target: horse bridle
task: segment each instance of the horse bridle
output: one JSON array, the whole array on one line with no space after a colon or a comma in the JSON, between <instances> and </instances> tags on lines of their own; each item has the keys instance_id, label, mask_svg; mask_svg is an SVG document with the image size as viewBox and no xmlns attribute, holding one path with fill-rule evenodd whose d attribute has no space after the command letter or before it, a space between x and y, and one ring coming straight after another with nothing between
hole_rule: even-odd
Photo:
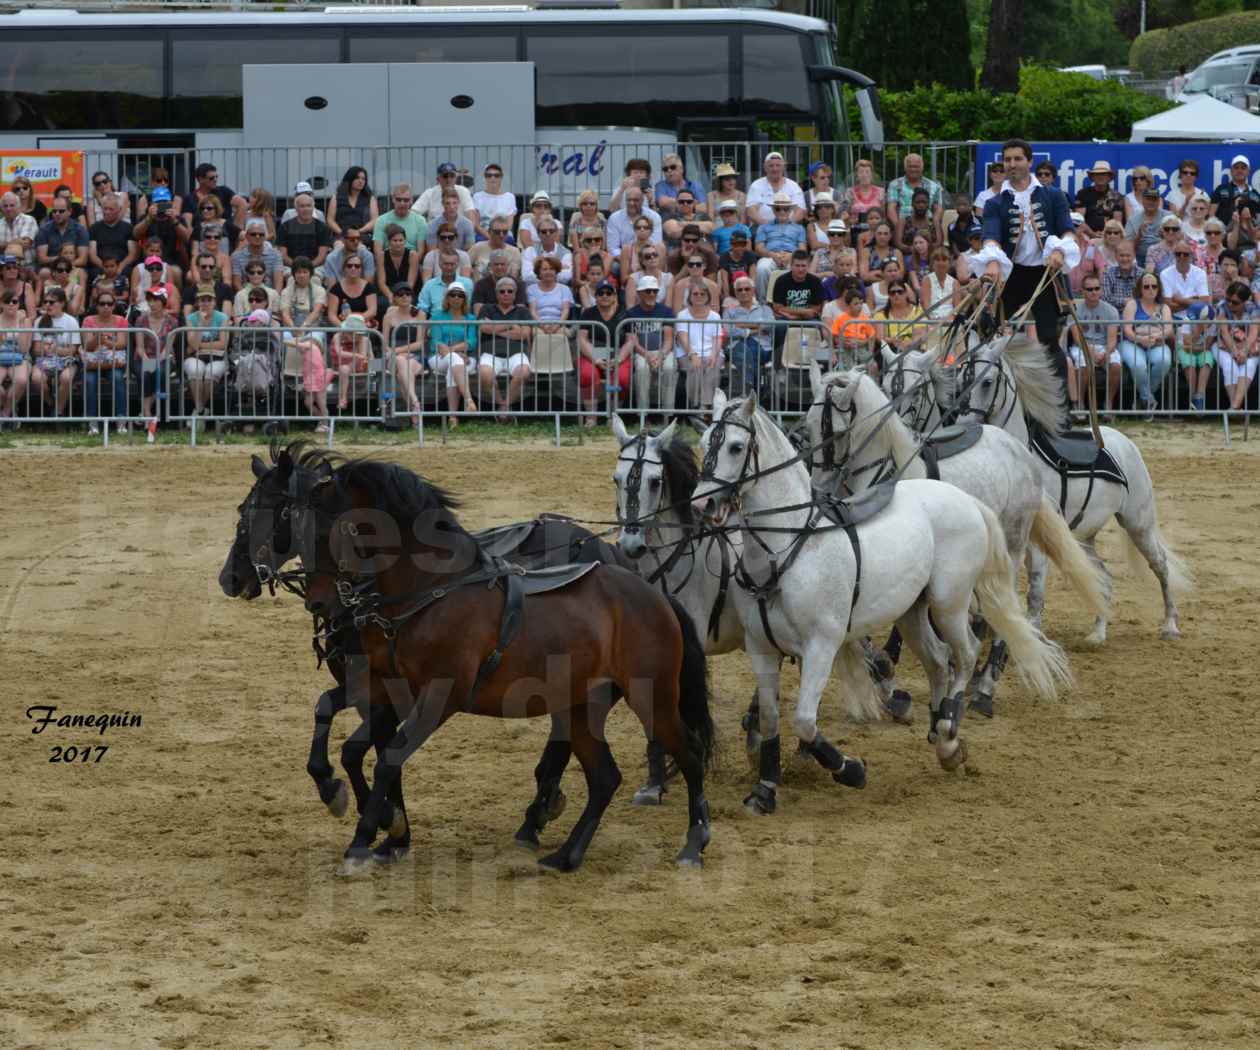
<instances>
[{"instance_id":1,"label":"horse bridle","mask_svg":"<svg viewBox=\"0 0 1260 1050\"><path fill-rule=\"evenodd\" d=\"M952 407L949 416L954 420L970 415L978 416L982 423L991 424L1004 428L1014 412L1016 401L1013 381L1002 366L1001 361L977 361L975 351L970 351L963 357L959 373L959 381L956 385L955 397L959 386L967 393L968 401L977 381L978 364L985 369L997 369L998 381L995 385L987 405L980 408L969 405L965 408ZM994 424L993 415L1000 396L1005 397L1007 402L1006 410L1001 420Z\"/></svg>"},{"instance_id":2,"label":"horse bridle","mask_svg":"<svg viewBox=\"0 0 1260 1050\"><path fill-rule=\"evenodd\" d=\"M906 422L914 431L922 431L930 415L933 399L930 384L927 380L930 374L921 368L909 369L906 364L906 354L898 355L896 363L890 373L890 399L895 402L900 402L910 392L913 396L913 410ZM908 374L918 377L908 391L906 384Z\"/></svg>"},{"instance_id":3,"label":"horse bridle","mask_svg":"<svg viewBox=\"0 0 1260 1050\"><path fill-rule=\"evenodd\" d=\"M743 488L750 481L762 476L759 459L759 447L755 427L732 418L739 404L735 403L727 406L720 417L714 420L708 446L703 459L699 479L720 486L725 492L725 498L732 512L739 513ZM718 455L726 440L727 427L733 427L748 433L749 443L738 477L731 481L726 481L717 477L716 472Z\"/></svg>"}]
</instances>

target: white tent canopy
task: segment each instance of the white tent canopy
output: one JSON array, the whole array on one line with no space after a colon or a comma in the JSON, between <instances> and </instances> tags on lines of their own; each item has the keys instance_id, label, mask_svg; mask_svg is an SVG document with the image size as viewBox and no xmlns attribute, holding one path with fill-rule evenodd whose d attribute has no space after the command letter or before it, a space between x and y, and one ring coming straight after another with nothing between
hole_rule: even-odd
<instances>
[{"instance_id":1,"label":"white tent canopy","mask_svg":"<svg viewBox=\"0 0 1260 1050\"><path fill-rule=\"evenodd\" d=\"M1260 141L1260 118L1205 94L1190 102L1133 124L1130 142L1170 141L1220 141L1230 139L1246 141Z\"/></svg>"}]
</instances>

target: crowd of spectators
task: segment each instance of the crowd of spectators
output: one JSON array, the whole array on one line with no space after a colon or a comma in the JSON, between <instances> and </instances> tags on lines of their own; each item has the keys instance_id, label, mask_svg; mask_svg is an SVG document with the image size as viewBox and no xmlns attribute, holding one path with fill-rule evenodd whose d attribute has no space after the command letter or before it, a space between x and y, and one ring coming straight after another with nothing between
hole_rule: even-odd
<instances>
[{"instance_id":1,"label":"crowd of spectators","mask_svg":"<svg viewBox=\"0 0 1260 1050\"><path fill-rule=\"evenodd\" d=\"M276 381L285 352L300 353L302 402L319 429L350 404L356 381L386 349L398 412L422 411L417 384L428 372L438 375L449 412L486 411L505 416L519 406L541 346L568 345L587 426L610 384L634 405L709 407L719 382L734 376L743 389L760 387L779 364L792 325L809 329L808 351L833 365L879 370L955 314L968 295L984 202L1003 187L999 165L980 197L946 194L914 153L904 157L902 174L881 186L870 163L860 160L842 192L829 165L814 162L794 181L781 154L771 151L748 186L730 164L690 174L680 153L665 156L658 174L647 160L631 159L609 200L584 189L566 214L541 190L520 198L504 185L502 167L487 163L477 180L442 162L432 186L395 185L379 197L365 168L352 166L326 200L299 182L279 217L273 195L260 188L244 196L221 184L213 164L197 166L193 185L176 192L165 169L152 170L146 194L119 193L107 172L96 172L83 205L63 186L47 209L19 179L0 196L0 421L36 413L74 416L72 398L85 398L84 416L97 416L105 394L124 420L132 378L151 441L170 368L171 332L184 329L174 370L194 414L213 414L216 394L229 384L258 393ZM1260 274L1255 223L1260 204L1241 155L1224 185L1202 191L1194 162L1182 164L1177 185L1162 198L1144 168L1133 171L1133 193L1117 193L1109 166L1099 162L1072 203L1082 261L1068 274L1087 345L1067 335L1071 397L1082 400L1078 371L1088 354L1108 372L1111 397L1128 367L1141 404L1150 406L1173 363L1181 368L1198 410L1216 368L1234 406L1242 405L1259 362ZM1035 174L1053 187L1054 166L1042 162Z\"/></svg>"}]
</instances>

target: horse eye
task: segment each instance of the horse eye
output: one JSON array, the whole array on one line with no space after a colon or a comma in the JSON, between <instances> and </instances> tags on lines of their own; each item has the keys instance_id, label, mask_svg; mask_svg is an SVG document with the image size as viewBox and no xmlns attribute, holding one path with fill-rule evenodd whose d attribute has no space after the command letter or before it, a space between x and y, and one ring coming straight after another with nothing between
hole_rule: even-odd
<instances>
[{"instance_id":1,"label":"horse eye","mask_svg":"<svg viewBox=\"0 0 1260 1050\"><path fill-rule=\"evenodd\" d=\"M649 488L655 490L660 488L661 484L661 480L656 477L649 479Z\"/></svg>"},{"instance_id":2,"label":"horse eye","mask_svg":"<svg viewBox=\"0 0 1260 1050\"><path fill-rule=\"evenodd\" d=\"M742 443L732 443L729 447L729 452L737 454L742 452L743 447Z\"/></svg>"}]
</instances>

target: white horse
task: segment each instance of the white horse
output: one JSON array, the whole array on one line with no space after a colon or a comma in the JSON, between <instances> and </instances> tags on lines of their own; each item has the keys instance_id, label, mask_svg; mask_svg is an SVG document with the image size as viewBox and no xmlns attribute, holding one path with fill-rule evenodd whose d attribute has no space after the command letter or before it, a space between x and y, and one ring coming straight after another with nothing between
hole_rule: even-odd
<instances>
[{"instance_id":1,"label":"white horse","mask_svg":"<svg viewBox=\"0 0 1260 1050\"><path fill-rule=\"evenodd\" d=\"M703 468L693 502L712 526L723 526L732 515L744 538L736 599L746 631L745 645L757 676L762 747L777 746L779 666L783 653L799 657L802 677L794 724L803 748L840 778L857 759L847 759L819 734L816 712L837 655L842 688L850 714L856 718L878 718L881 704L864 659L863 638L894 620L927 670L931 687L931 740L944 769L958 768L967 755L959 733L965 686L979 648L967 616L973 591L995 629L1007 640L1018 671L1039 695L1050 696L1071 677L1063 651L1040 634L1022 614L1012 584L1012 569L1002 528L994 513L959 488L926 479L897 483L886 506L868 519L841 526L824 517L806 467L786 437L752 397L728 404L720 394L714 404L714 420L702 436ZM753 813L773 812L779 771L763 766L760 780L744 803Z\"/></svg>"},{"instance_id":2,"label":"white horse","mask_svg":"<svg viewBox=\"0 0 1260 1050\"><path fill-rule=\"evenodd\" d=\"M1124 434L1112 427L1100 427L1105 448L1128 481L1125 485L1100 477L1069 477L1065 483L1058 470L1034 453L1043 489L1062 511L1074 534L1104 576L1110 598L1110 576L1095 547L1097 534L1113 516L1125 532L1130 565L1140 571L1139 552L1161 584L1165 617L1160 634L1168 640L1180 637L1176 599L1194 586L1188 568L1163 539L1159 527L1152 480L1139 450ZM956 367L938 365L932 370L936 399L941 405L979 416L984 422L1002 427L1022 443L1030 441L1025 412L1053 435L1066 429L1062 379L1054 372L1041 345L1028 336L1005 336L971 350ZM1038 615L1044 602L1045 568L1034 556L1030 563L1029 605ZM1098 613L1088 641L1100 645L1106 640L1107 608Z\"/></svg>"},{"instance_id":3,"label":"white horse","mask_svg":"<svg viewBox=\"0 0 1260 1050\"><path fill-rule=\"evenodd\" d=\"M866 490L877 477L896 471L906 479L934 477L964 490L994 512L1000 520L1012 566L1012 584L1031 544L1047 554L1094 615L1106 613L1106 581L1074 539L1058 509L1042 489L1035 456L1022 444L999 428L984 424L975 443L945 458L933 459L934 469L930 472L920 437L905 424L879 386L861 369L821 376L816 362L811 369L813 402L806 418L813 453L814 479L819 488L831 489L839 476L851 494ZM1005 663L1005 644L996 636L988 660L976 679L971 707L991 718L994 684Z\"/></svg>"},{"instance_id":4,"label":"white horse","mask_svg":"<svg viewBox=\"0 0 1260 1050\"><path fill-rule=\"evenodd\" d=\"M691 617L709 656L743 649L744 630L732 596L734 566L740 555L739 536L703 535L690 503L698 475L698 466L693 449L678 437L676 421L656 436L645 430L630 435L618 415L612 417L611 430L620 447L613 479L617 489L617 517L621 527L618 543L623 553L633 560L641 575L679 601ZM633 795L636 805L661 803L667 776L664 751L653 741L648 750L648 781Z\"/></svg>"}]
</instances>

